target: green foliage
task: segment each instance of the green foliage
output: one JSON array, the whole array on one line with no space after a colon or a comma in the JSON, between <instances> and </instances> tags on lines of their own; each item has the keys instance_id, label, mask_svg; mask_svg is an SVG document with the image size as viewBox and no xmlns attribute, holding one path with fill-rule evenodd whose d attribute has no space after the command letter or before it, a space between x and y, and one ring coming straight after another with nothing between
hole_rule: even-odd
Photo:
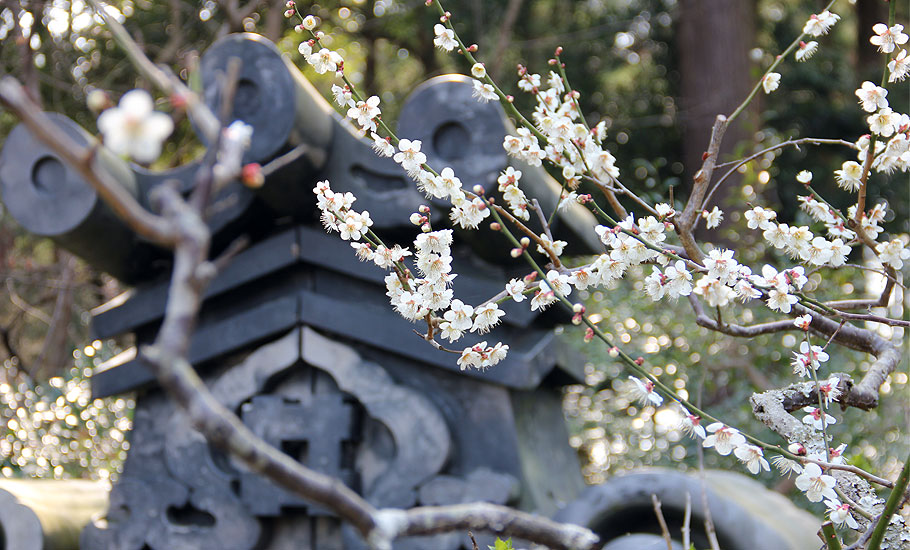
<instances>
[{"instance_id":1,"label":"green foliage","mask_svg":"<svg viewBox=\"0 0 910 550\"><path fill-rule=\"evenodd\" d=\"M491 550L514 550L511 537L504 541L497 537L496 541L494 546L487 546Z\"/></svg>"}]
</instances>

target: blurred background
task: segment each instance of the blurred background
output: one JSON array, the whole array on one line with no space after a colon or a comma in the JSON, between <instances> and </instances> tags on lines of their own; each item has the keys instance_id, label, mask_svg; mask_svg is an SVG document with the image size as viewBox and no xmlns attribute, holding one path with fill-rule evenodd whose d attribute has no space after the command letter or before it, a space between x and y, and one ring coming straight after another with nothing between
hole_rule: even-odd
<instances>
[{"instance_id":1,"label":"blurred background","mask_svg":"<svg viewBox=\"0 0 910 550\"><path fill-rule=\"evenodd\" d=\"M715 114L734 110L773 60L827 2L770 0L462 0L445 2L464 41L477 44L488 71L523 110L533 107L533 99L517 89L516 63L545 76L555 48L562 45L566 71L590 125L605 119L609 132L606 144L618 159L623 183L653 202L685 201L692 173L699 167ZM0 417L0 476L115 479L129 445L132 396L91 400L88 381L93 368L131 343L90 340L87 311L124 291L114 279L92 270L50 242L27 234L0 208ZM674 383L678 391L734 425L772 440L776 438L752 418L748 405L750 393L791 383L790 351L798 343L792 333L741 341L696 328L689 305L626 299L640 293L644 272L633 272L615 288L582 293L604 329ZM807 62L784 61L780 88L771 95L760 94L727 134L721 160L735 160L795 137L856 139L867 130L853 92L863 80L880 81L884 58L868 41L873 24L887 20L887 3L881 0L842 1L833 8L842 18L829 35L819 38L819 51ZM133 87L147 87L83 1L0 1L0 71L19 77L46 110L64 113L92 132L97 129L85 97L94 88L106 89L114 99ZM344 55L346 72L365 94L382 98L385 119L394 121L404 98L422 81L438 74L469 71L460 57L433 49L434 12L420 0L351 0L301 4L301 10L321 17L326 44ZM565 326L564 338L587 354L587 384L568 388L565 410L584 475L591 484L638 465L698 466L695 444L679 431L674 408L641 407L629 397L627 376L601 346L582 344L579 331ZM302 68L297 46L301 38L283 16L284 0L132 1L110 2L150 58L189 78L202 51L221 35L244 31L263 33ZM744 230L741 213L748 203L776 208L783 223L809 224L795 201L802 188L794 176L803 169L815 172L814 186L834 205L846 209L852 197L835 186L832 172L853 156L847 148L827 146L778 149L747 165L714 196L727 218L713 241L739 250L738 256L755 267L786 260L765 249L756 233ZM908 447L908 367L906 361L883 387L882 407L871 412L846 411L831 431L851 462L890 478L895 474ZM891 207L885 231L892 234L909 231L907 174L873 175L870 204L886 199ZM815 271L809 281L826 298L875 292L882 282L862 270ZM155 168L173 166L199 156L202 149L181 113L173 113L179 125ZM828 372L843 371L860 377L870 358L841 348L829 349ZM767 310L737 307L726 313L744 324L763 320ZM890 87L894 110L907 111L908 82ZM705 466L738 469L735 458L708 453ZM332 76L303 71L328 98ZM789 481L767 473L760 479L784 493L792 489ZM0 110L0 143L17 122ZM908 5L899 3L898 21L907 22ZM891 314L906 317L899 298ZM606 389L596 392L591 387L606 381ZM164 99L157 108L172 111Z\"/></svg>"}]
</instances>

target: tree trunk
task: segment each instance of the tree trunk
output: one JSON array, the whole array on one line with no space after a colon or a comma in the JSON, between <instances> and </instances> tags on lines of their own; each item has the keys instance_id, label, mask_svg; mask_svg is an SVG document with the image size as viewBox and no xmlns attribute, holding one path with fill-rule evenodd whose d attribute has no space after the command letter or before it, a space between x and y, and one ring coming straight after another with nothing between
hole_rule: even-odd
<instances>
[{"instance_id":1,"label":"tree trunk","mask_svg":"<svg viewBox=\"0 0 910 550\"><path fill-rule=\"evenodd\" d=\"M707 147L714 119L719 114L729 115L745 99L755 82L750 70L749 52L754 43L755 27L755 5L753 0L682 0L680 4L679 29L678 33L681 81L681 118L684 134L683 154L689 183L702 163L702 156ZM747 112L742 114L726 132L719 159L721 161L733 151L738 143L750 137L752 128ZM731 177L712 198L712 203L724 208L728 196L737 183Z\"/></svg>"},{"instance_id":2,"label":"tree trunk","mask_svg":"<svg viewBox=\"0 0 910 550\"><path fill-rule=\"evenodd\" d=\"M877 0L858 0L855 7L857 16L857 32L856 73L859 80L867 79L877 83L880 78L884 57L869 40L873 34L872 27L877 23L887 23L887 3Z\"/></svg>"}]
</instances>

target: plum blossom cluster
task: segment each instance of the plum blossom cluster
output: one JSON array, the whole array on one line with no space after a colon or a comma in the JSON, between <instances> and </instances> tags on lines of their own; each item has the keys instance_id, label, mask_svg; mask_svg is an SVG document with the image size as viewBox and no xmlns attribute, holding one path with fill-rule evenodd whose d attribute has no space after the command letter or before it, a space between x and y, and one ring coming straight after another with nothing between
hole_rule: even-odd
<instances>
[{"instance_id":1,"label":"plum blossom cluster","mask_svg":"<svg viewBox=\"0 0 910 550\"><path fill-rule=\"evenodd\" d=\"M578 112L578 93L574 91L567 92L567 87L561 76L551 70L546 80L547 88L542 90L542 80L539 74L529 73L526 67L519 66L519 88L533 95L537 101L532 117L537 131L533 132L526 128L519 128L514 135L506 135L502 146L510 156L526 162L532 166L539 166L544 158L562 171L571 189L577 187L580 174L587 174L602 181L608 182L619 177L619 169L615 166L616 158L601 145L606 135L606 124L603 120L593 128L589 128Z\"/></svg>"},{"instance_id":2,"label":"plum blossom cluster","mask_svg":"<svg viewBox=\"0 0 910 550\"><path fill-rule=\"evenodd\" d=\"M850 240L856 235L843 226L842 220L812 196L801 200L803 207L814 217L825 223L829 235L838 235L831 241L822 236L815 235L808 226L793 226L775 222L776 213L760 206L753 207L745 213L747 225L750 229L761 229L764 240L776 249L781 250L792 258L801 260L812 266L821 266L838 267L844 265L851 250L844 239Z\"/></svg>"},{"instance_id":3,"label":"plum blossom cluster","mask_svg":"<svg viewBox=\"0 0 910 550\"><path fill-rule=\"evenodd\" d=\"M423 208L421 213L415 213L414 221L428 229L417 236L414 242L415 254L397 244L391 247L376 243L372 238L364 242L351 242L359 259L372 262L379 267L393 271L385 277L387 295L393 308L403 317L412 322L424 319L446 339L452 342L460 339L467 332L486 334L499 323L504 313L493 300L474 307L455 298L451 284L457 276L452 270L451 246L453 241L451 229L432 231L426 217L429 209ZM366 236L372 223L367 212L359 213L350 208L355 199L352 194L333 192L327 182L320 182L314 190L328 230L338 230L346 240L359 241ZM483 369L493 366L505 358L509 347L500 343L490 346L483 342L463 350L457 364L463 369L470 367ZM420 277L415 276L404 263L409 256L415 257L413 264Z\"/></svg>"},{"instance_id":4,"label":"plum blossom cluster","mask_svg":"<svg viewBox=\"0 0 910 550\"><path fill-rule=\"evenodd\" d=\"M510 280L500 294L475 307L452 296L452 229L433 230L425 206L410 219L422 231L411 250L385 246L369 232L368 214L352 211L353 196L332 193L328 186L316 189L326 226L351 241L359 258L391 271L385 279L388 297L396 311L410 321L426 320L428 340L458 341L468 333L485 334L499 323L504 314L497 304L505 300L528 301L533 312L570 297L574 290L608 285L635 266L650 264L643 288L654 301L697 295L712 307L724 307L736 298L743 302L759 300L772 311L797 316L809 269L843 267L854 246L879 238L888 208L883 202L857 215L857 206L842 214L812 192L800 199L801 206L819 226L802 225L778 223L775 211L751 204L744 217L749 228L760 231L765 241L795 261L783 270L765 264L757 274L735 259L733 250L714 248L700 261L678 257L665 242L675 222L671 204L656 204L644 218L629 212L594 229L606 250L587 265L569 269L558 261L568 243L550 236L546 226L541 234L527 233L512 250L512 257L522 256L533 245L552 262L527 276ZM520 117L521 126L502 141L506 154L532 168L548 162L562 174L563 191L559 204L575 201L585 205L591 197L574 193L583 177L605 185L619 183L615 157L602 146L606 133L605 122L590 128L578 111L578 97L563 77L557 52L550 64L560 69L541 76L519 65L517 87L537 100L530 122ZM382 122L378 96L361 100L345 78L345 86L333 85L334 100L364 135L372 139L377 154L391 158L404 169L428 198L447 200L454 205L447 215L451 226L475 229L495 211L507 219L507 210L485 197L482 189L466 190L450 166L438 172L429 167L420 141L396 138ZM789 452L766 460L762 443L719 421L702 426L702 418L683 409L683 429L723 456L734 455L752 475L770 471L772 461L781 472L798 474L796 484L812 502L826 501L832 521L854 527L850 504L841 504L834 490L837 481L813 461L842 464L844 447L809 454L801 442L792 444ZM856 141L857 159L848 161L831 176L843 190L858 192L866 183L869 167L883 174L910 168L910 116L891 110L885 89L867 81L855 92L868 116L869 134ZM830 358L824 347L810 344L809 335L813 315L801 315L792 324L807 334L793 354L791 365L804 395L818 397L818 406L805 407L802 424L828 447L827 427L838 423L827 409L841 397L840 380L836 375L820 380L817 371ZM474 96L481 102L500 99L507 108L510 101L490 79L483 64L475 61L453 30L446 13L434 28L434 45L444 51L460 50L470 61ZM509 166L496 179L503 204L516 219L530 220L530 211L537 208L521 187L522 171ZM872 42L889 55L890 81L905 79L908 69L906 51L896 49L908 41L902 26L877 27ZM306 18L302 26L316 37L301 46L301 52L318 73L334 71L343 77L344 60L319 45L315 22ZM505 359L509 346L482 341L457 353L460 368L485 369ZM676 399L659 380L646 374L642 377L630 376L629 389L643 405L662 406L660 390ZM894 237L873 247L883 265L899 270L910 255L903 238ZM802 32L814 39L827 34L840 17L826 10L807 20ZM796 61L807 61L819 49L816 40L794 44ZM709 229L717 227L725 216L717 206L700 213ZM780 86L780 74L769 71L759 83L768 94ZM575 304L573 322L586 321L583 305ZM805 171L796 178L808 187L814 175ZM584 340L592 339L597 328L590 324Z\"/></svg>"}]
</instances>

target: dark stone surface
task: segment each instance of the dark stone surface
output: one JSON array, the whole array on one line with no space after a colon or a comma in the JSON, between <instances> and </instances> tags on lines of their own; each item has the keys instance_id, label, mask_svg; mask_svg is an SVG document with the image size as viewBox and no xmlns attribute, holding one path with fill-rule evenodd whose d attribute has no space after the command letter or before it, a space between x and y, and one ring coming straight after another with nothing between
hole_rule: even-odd
<instances>
[{"instance_id":1,"label":"dark stone surface","mask_svg":"<svg viewBox=\"0 0 910 550\"><path fill-rule=\"evenodd\" d=\"M672 537L678 539L684 515L686 494L690 494L692 503L691 540L697 548L709 547L705 532L701 498L703 487L706 492L720 547L732 550L800 550L820 545L814 531L818 530L818 519L807 512L799 509L785 497L766 488L754 479L738 473L708 470L704 486L698 476L660 468L633 471L613 478L601 485L587 487L581 495L555 515L555 519L589 527L606 541L623 538L628 534L660 534L660 528L654 515L651 494L658 496Z\"/></svg>"}]
</instances>

